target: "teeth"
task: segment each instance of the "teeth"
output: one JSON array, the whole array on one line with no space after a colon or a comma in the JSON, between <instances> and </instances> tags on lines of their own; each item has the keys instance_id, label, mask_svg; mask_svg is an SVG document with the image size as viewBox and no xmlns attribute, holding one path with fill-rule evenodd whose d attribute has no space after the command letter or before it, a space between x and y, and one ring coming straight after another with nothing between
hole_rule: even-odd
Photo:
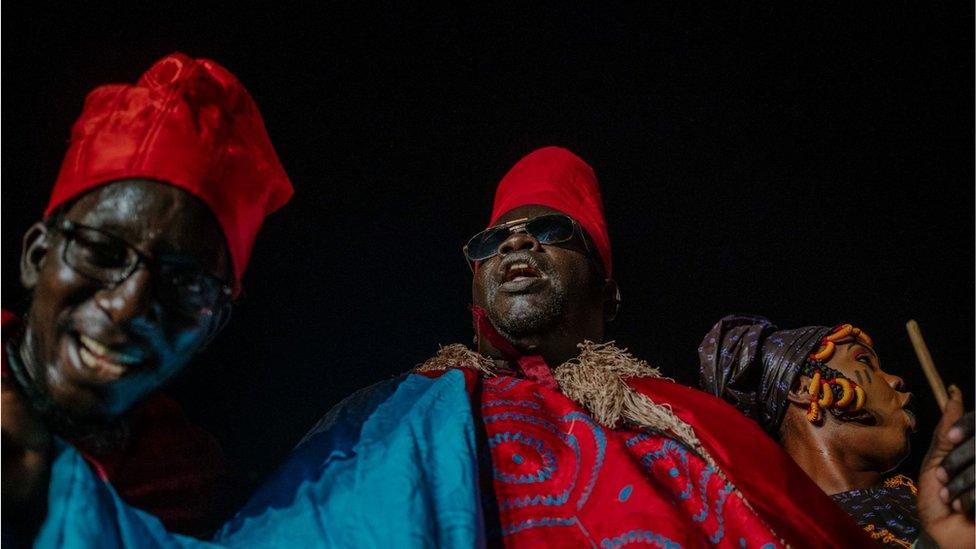
<instances>
[{"instance_id":1,"label":"teeth","mask_svg":"<svg viewBox=\"0 0 976 549\"><path fill-rule=\"evenodd\" d=\"M96 357L83 346L79 351L80 357L84 365L88 368L113 377L120 377L125 371L124 367Z\"/></svg>"},{"instance_id":2,"label":"teeth","mask_svg":"<svg viewBox=\"0 0 976 549\"><path fill-rule=\"evenodd\" d=\"M80 335L80 339L83 345L89 349L95 354L100 356L104 356L109 354L109 350L103 345L99 342L89 337L84 335Z\"/></svg>"},{"instance_id":3,"label":"teeth","mask_svg":"<svg viewBox=\"0 0 976 549\"><path fill-rule=\"evenodd\" d=\"M79 350L79 354L83 364L89 368L93 369L97 369L97 360L84 346Z\"/></svg>"},{"instance_id":4,"label":"teeth","mask_svg":"<svg viewBox=\"0 0 976 549\"><path fill-rule=\"evenodd\" d=\"M112 351L104 345L88 336L83 335L79 335L79 339L82 344L82 350L88 351L92 358L98 357L119 363L128 364L135 363L139 361L138 357L134 357L129 355Z\"/></svg>"}]
</instances>

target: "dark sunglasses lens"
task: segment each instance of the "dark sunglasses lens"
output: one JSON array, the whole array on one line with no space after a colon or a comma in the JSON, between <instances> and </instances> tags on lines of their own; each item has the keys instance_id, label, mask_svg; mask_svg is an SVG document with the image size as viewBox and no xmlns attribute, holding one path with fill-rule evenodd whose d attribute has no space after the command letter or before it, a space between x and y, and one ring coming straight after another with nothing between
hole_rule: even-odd
<instances>
[{"instance_id":1,"label":"dark sunglasses lens","mask_svg":"<svg viewBox=\"0 0 976 549\"><path fill-rule=\"evenodd\" d=\"M501 227L486 230L478 234L471 238L466 247L466 253L468 258L472 261L481 261L488 258L497 253L499 245L509 236L510 232L506 227Z\"/></svg>"},{"instance_id":2,"label":"dark sunglasses lens","mask_svg":"<svg viewBox=\"0 0 976 549\"><path fill-rule=\"evenodd\" d=\"M543 244L557 243L566 241L572 238L574 229L572 220L566 216L560 215L548 215L538 217L528 222L526 226L526 231Z\"/></svg>"}]
</instances>

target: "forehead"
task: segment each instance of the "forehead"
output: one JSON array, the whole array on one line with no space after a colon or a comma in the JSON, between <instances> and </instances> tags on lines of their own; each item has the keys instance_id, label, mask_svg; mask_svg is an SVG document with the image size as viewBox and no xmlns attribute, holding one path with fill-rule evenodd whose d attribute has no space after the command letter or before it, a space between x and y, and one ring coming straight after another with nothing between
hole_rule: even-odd
<instances>
[{"instance_id":1,"label":"forehead","mask_svg":"<svg viewBox=\"0 0 976 549\"><path fill-rule=\"evenodd\" d=\"M143 180L124 180L105 185L81 196L68 210L67 217L76 222L113 233L134 245L151 249L193 254L198 260L209 263L220 260L226 253L223 235L214 215L200 200L179 188L159 182Z\"/></svg>"},{"instance_id":2,"label":"forehead","mask_svg":"<svg viewBox=\"0 0 976 549\"><path fill-rule=\"evenodd\" d=\"M538 205L523 205L510 210L498 218L493 225L498 225L512 220L524 218L531 218L543 215L557 213L564 213L557 210L546 206Z\"/></svg>"}]
</instances>

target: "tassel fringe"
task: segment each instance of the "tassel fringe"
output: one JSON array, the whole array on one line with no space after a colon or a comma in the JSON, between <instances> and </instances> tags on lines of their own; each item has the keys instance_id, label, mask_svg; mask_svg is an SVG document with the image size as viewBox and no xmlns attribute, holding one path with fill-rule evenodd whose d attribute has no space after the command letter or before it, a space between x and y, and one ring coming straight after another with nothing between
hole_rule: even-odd
<instances>
[{"instance_id":1,"label":"tassel fringe","mask_svg":"<svg viewBox=\"0 0 976 549\"><path fill-rule=\"evenodd\" d=\"M461 344L452 344L447 346L441 346L437 354L423 363L414 368L414 372L440 371L455 368L464 368L473 369L483 373L488 377L496 376L496 370L491 360Z\"/></svg>"},{"instance_id":2,"label":"tassel fringe","mask_svg":"<svg viewBox=\"0 0 976 549\"><path fill-rule=\"evenodd\" d=\"M670 434L703 456L711 465L715 465L695 434L694 429L675 415L669 405L656 403L646 396L633 389L625 382L626 378L639 377L665 379L657 368L653 367L610 342L602 344L586 341L578 345L580 352L579 356L556 368L554 375L563 394L589 411L599 423L611 429L615 428L623 421L639 428L646 428Z\"/></svg>"}]
</instances>

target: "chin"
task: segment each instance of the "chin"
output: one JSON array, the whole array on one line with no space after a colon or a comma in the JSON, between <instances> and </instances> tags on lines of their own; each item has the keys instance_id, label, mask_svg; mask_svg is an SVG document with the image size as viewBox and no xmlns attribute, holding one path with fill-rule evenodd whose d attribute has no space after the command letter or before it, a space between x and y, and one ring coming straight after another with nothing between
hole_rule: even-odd
<instances>
[{"instance_id":1,"label":"chin","mask_svg":"<svg viewBox=\"0 0 976 549\"><path fill-rule=\"evenodd\" d=\"M547 331L556 323L556 319L542 313L538 310L533 308L516 308L508 311L503 315L492 317L492 321L500 332L511 337L518 338L530 337Z\"/></svg>"},{"instance_id":2,"label":"chin","mask_svg":"<svg viewBox=\"0 0 976 549\"><path fill-rule=\"evenodd\" d=\"M93 426L111 423L126 412L128 408L132 406L133 399L129 398L124 394L120 394L119 388L112 385L90 385L74 383L63 378L61 383L49 383L48 388L47 404L45 408L50 409L51 413L60 416L62 422L75 423L80 425Z\"/></svg>"},{"instance_id":3,"label":"chin","mask_svg":"<svg viewBox=\"0 0 976 549\"><path fill-rule=\"evenodd\" d=\"M490 319L499 330L511 336L528 336L547 331L558 323L562 316L562 301L549 295L541 294L530 294L526 295L517 295L497 296L488 310Z\"/></svg>"},{"instance_id":4,"label":"chin","mask_svg":"<svg viewBox=\"0 0 976 549\"><path fill-rule=\"evenodd\" d=\"M52 402L57 414L66 416L73 422L88 424L95 424L111 422L112 417L103 398L90 388L76 388L66 392L52 392Z\"/></svg>"}]
</instances>

